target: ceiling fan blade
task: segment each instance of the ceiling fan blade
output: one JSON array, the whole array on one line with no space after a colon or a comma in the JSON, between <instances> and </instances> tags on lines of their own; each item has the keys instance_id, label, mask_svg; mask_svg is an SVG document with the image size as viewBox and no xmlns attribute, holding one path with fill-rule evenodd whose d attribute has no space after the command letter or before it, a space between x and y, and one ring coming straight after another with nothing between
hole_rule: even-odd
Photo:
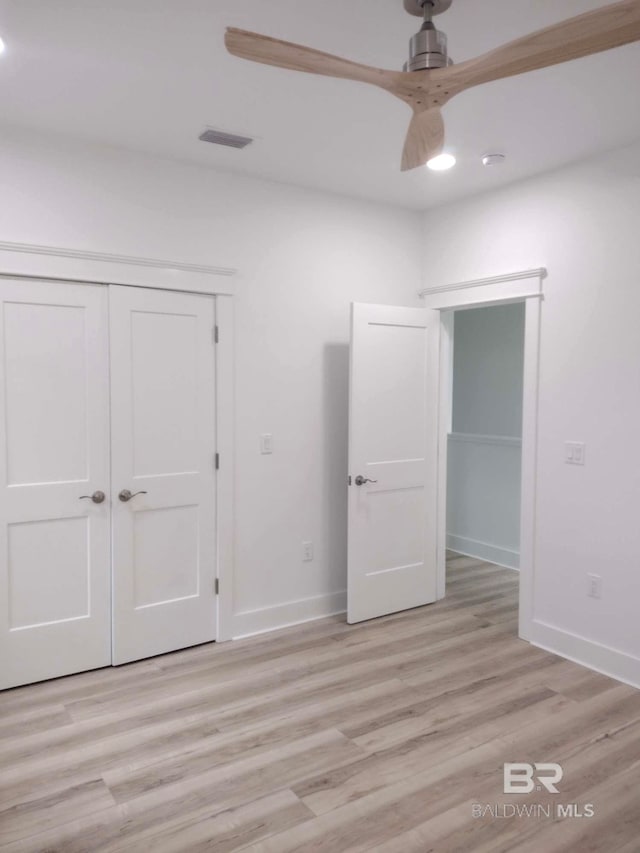
<instances>
[{"instance_id":1,"label":"ceiling fan blade","mask_svg":"<svg viewBox=\"0 0 640 853\"><path fill-rule=\"evenodd\" d=\"M402 159L402 171L407 171L425 165L429 160L442 152L444 146L445 132L441 110L436 107L419 113L415 113L411 121L405 143Z\"/></svg>"},{"instance_id":2,"label":"ceiling fan blade","mask_svg":"<svg viewBox=\"0 0 640 853\"><path fill-rule=\"evenodd\" d=\"M265 64L287 69L368 83L390 90L398 77L400 72L389 71L359 64L307 47L238 29L228 28L225 35L225 44L229 52L238 57Z\"/></svg>"},{"instance_id":3,"label":"ceiling fan blade","mask_svg":"<svg viewBox=\"0 0 640 853\"><path fill-rule=\"evenodd\" d=\"M640 0L624 0L564 21L502 46L479 57L448 68L445 73L447 86L458 92L473 86L558 64L620 46L640 40Z\"/></svg>"}]
</instances>

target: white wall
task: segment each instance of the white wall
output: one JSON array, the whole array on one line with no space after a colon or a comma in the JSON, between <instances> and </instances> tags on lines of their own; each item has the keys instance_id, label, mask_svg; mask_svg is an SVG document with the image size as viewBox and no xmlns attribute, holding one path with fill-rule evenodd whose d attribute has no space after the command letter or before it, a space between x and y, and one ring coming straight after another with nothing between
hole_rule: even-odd
<instances>
[{"instance_id":1,"label":"white wall","mask_svg":"<svg viewBox=\"0 0 640 853\"><path fill-rule=\"evenodd\" d=\"M459 552L514 568L519 566L522 410L524 356L524 303L456 311L454 317L453 390L452 433L449 438L447 500L447 546Z\"/></svg>"},{"instance_id":2,"label":"white wall","mask_svg":"<svg viewBox=\"0 0 640 853\"><path fill-rule=\"evenodd\" d=\"M630 451L640 433L640 238L640 144L537 179L433 212L425 218L424 244L430 261L427 287L543 266L549 270L542 309L537 496L534 590L534 641L640 685L640 632L637 627L640 593L640 467ZM565 465L562 446L566 440L586 442L586 467ZM586 574L592 572L603 577L603 599L588 599Z\"/></svg>"},{"instance_id":3,"label":"white wall","mask_svg":"<svg viewBox=\"0 0 640 853\"><path fill-rule=\"evenodd\" d=\"M490 436L522 437L522 404L524 357L524 303L518 303L456 311L454 316L453 406L452 423L454 432Z\"/></svg>"},{"instance_id":4,"label":"white wall","mask_svg":"<svg viewBox=\"0 0 640 853\"><path fill-rule=\"evenodd\" d=\"M235 585L236 635L343 608L346 583L346 512L348 344L349 302L354 301L414 304L421 282L421 222L408 212L105 148L92 148L5 130L0 143L0 239L239 268L236 286L237 381L236 392L236 581ZM259 434L274 433L274 456L259 455ZM301 562L301 541L315 542L315 562Z\"/></svg>"}]
</instances>

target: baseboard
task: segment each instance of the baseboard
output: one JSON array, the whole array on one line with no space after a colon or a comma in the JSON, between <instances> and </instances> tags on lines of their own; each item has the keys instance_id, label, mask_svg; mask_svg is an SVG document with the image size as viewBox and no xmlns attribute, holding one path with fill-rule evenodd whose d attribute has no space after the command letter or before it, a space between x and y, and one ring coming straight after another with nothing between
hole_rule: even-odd
<instances>
[{"instance_id":1,"label":"baseboard","mask_svg":"<svg viewBox=\"0 0 640 853\"><path fill-rule=\"evenodd\" d=\"M346 612L347 596L346 590L341 592L302 599L270 607L235 613L233 619L233 639L238 639L263 633Z\"/></svg>"},{"instance_id":2,"label":"baseboard","mask_svg":"<svg viewBox=\"0 0 640 853\"><path fill-rule=\"evenodd\" d=\"M640 660L628 654L534 619L531 624L530 642L538 647L561 656L590 669L640 689Z\"/></svg>"},{"instance_id":3,"label":"baseboard","mask_svg":"<svg viewBox=\"0 0 640 853\"><path fill-rule=\"evenodd\" d=\"M492 563L500 566L517 570L519 569L520 555L518 551L497 546L453 534L446 534L447 549L455 551L461 554Z\"/></svg>"}]
</instances>

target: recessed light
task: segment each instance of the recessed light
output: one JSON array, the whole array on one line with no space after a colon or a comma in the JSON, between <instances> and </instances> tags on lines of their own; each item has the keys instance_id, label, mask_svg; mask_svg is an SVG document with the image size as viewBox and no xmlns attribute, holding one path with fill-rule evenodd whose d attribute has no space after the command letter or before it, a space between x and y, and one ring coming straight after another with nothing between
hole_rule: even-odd
<instances>
[{"instance_id":1,"label":"recessed light","mask_svg":"<svg viewBox=\"0 0 640 853\"><path fill-rule=\"evenodd\" d=\"M433 171L445 171L450 169L456 165L456 159L452 154L444 153L433 158L427 162L427 167Z\"/></svg>"},{"instance_id":2,"label":"recessed light","mask_svg":"<svg viewBox=\"0 0 640 853\"><path fill-rule=\"evenodd\" d=\"M4 53L6 48L6 47L5 43L1 37L0 38L0 54Z\"/></svg>"}]
</instances>

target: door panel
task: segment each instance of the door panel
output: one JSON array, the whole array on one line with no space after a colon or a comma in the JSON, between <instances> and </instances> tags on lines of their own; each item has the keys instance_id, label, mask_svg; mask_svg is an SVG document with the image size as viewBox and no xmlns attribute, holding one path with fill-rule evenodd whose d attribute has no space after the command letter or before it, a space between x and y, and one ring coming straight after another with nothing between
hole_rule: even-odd
<instances>
[{"instance_id":1,"label":"door panel","mask_svg":"<svg viewBox=\"0 0 640 853\"><path fill-rule=\"evenodd\" d=\"M198 384L200 369L198 358L198 326L200 319L198 314L168 314L146 311L132 311L130 315L131 369L132 392L135 400L133 415L133 477L194 473L198 471ZM206 357L211 362L211 339L209 330ZM179 296L171 301L183 301Z\"/></svg>"},{"instance_id":2,"label":"door panel","mask_svg":"<svg viewBox=\"0 0 640 853\"><path fill-rule=\"evenodd\" d=\"M52 519L8 524L9 630L30 628L36 625L59 623L88 617L90 609L89 592L89 534L87 518ZM59 572L43 571L51 556L55 556L63 571Z\"/></svg>"},{"instance_id":3,"label":"door panel","mask_svg":"<svg viewBox=\"0 0 640 853\"><path fill-rule=\"evenodd\" d=\"M133 539L135 548L134 561L134 603L137 608L190 598L197 597L199 588L198 563L198 542L199 508L195 505L170 507L148 511L142 510L135 513Z\"/></svg>"},{"instance_id":4,"label":"door panel","mask_svg":"<svg viewBox=\"0 0 640 853\"><path fill-rule=\"evenodd\" d=\"M349 453L350 486L349 491L348 622L352 623L436 601L436 492L439 317L435 311L372 305L352 305ZM356 479L358 475L369 481L358 486Z\"/></svg>"},{"instance_id":5,"label":"door panel","mask_svg":"<svg viewBox=\"0 0 640 853\"><path fill-rule=\"evenodd\" d=\"M85 306L13 303L7 302L4 306L5 371L8 485L20 485L86 479L88 457L86 421L86 402ZM40 359L44 351L56 354L47 364L47 382L43 383ZM43 406L47 414L43 418Z\"/></svg>"},{"instance_id":6,"label":"door panel","mask_svg":"<svg viewBox=\"0 0 640 853\"><path fill-rule=\"evenodd\" d=\"M212 297L117 286L110 292L112 413L112 477L114 492L114 615L113 640L115 665L215 639L215 445L214 301ZM116 497L123 488L139 494L124 503Z\"/></svg>"},{"instance_id":7,"label":"door panel","mask_svg":"<svg viewBox=\"0 0 640 853\"><path fill-rule=\"evenodd\" d=\"M109 490L109 446L108 323L106 287L8 280L0 284L1 304L0 451L0 597L4 604L0 610L0 687L8 687L111 664L109 501L97 504L81 496Z\"/></svg>"}]
</instances>

